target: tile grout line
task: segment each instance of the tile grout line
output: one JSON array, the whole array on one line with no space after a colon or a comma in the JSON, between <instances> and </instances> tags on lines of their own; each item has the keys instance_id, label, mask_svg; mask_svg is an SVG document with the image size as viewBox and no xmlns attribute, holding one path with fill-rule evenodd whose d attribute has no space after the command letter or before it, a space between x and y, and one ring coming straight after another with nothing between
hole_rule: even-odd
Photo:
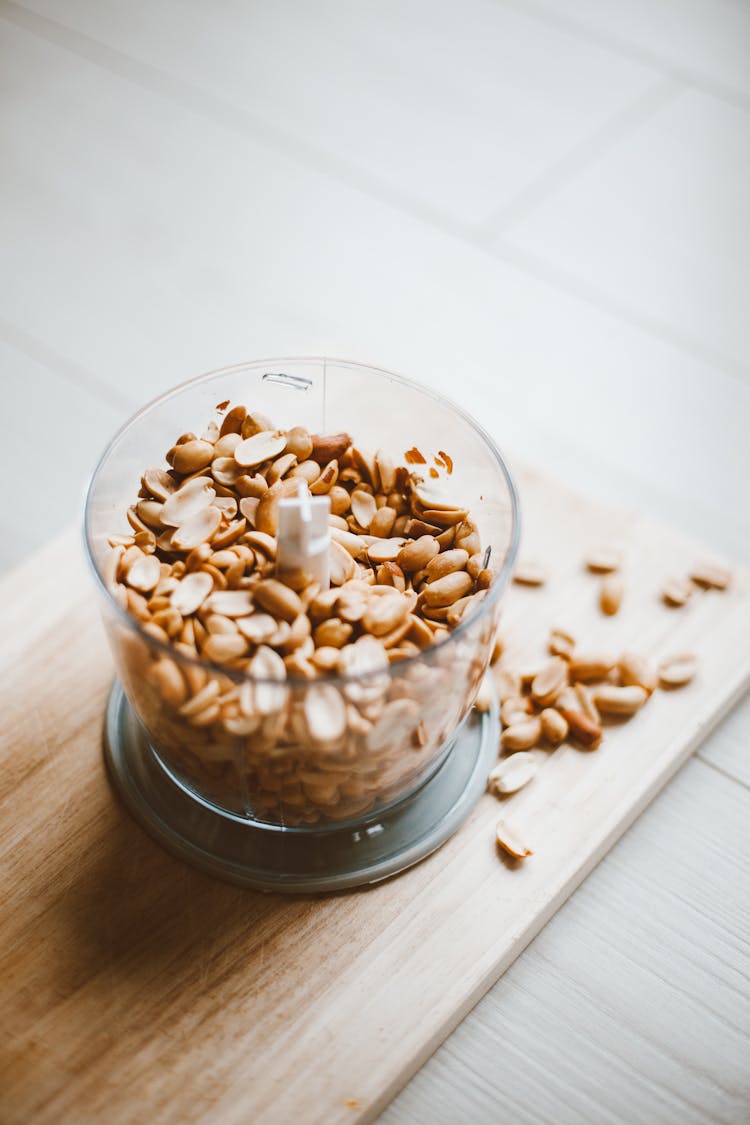
<instances>
[{"instance_id":1,"label":"tile grout line","mask_svg":"<svg viewBox=\"0 0 750 1125\"><path fill-rule=\"evenodd\" d=\"M685 334L656 318L634 309L626 302L564 271L526 251L502 239L493 247L485 248L490 255L515 266L522 272L558 290L562 291L655 338L674 347L680 351L709 364L738 381L743 387L747 387L750 373L747 367L715 351L698 339Z\"/></svg>"},{"instance_id":2,"label":"tile grout line","mask_svg":"<svg viewBox=\"0 0 750 1125\"><path fill-rule=\"evenodd\" d=\"M71 361L21 329L0 317L0 340L50 371L60 376L76 388L104 401L119 412L125 411L129 416L135 408L134 402L111 385L80 365Z\"/></svg>"},{"instance_id":3,"label":"tile grout line","mask_svg":"<svg viewBox=\"0 0 750 1125\"><path fill-rule=\"evenodd\" d=\"M659 70L664 76L681 82L744 111L750 111L750 96L731 86L727 86L665 56L597 29L571 17L559 14L537 0L493 0L498 4L578 39L609 51L629 60Z\"/></svg>"},{"instance_id":4,"label":"tile grout line","mask_svg":"<svg viewBox=\"0 0 750 1125\"><path fill-rule=\"evenodd\" d=\"M471 228L456 221L448 214L418 196L397 188L373 174L361 171L334 152L320 148L303 137L292 134L282 127L270 123L257 114L205 89L105 44L95 38L35 12L14 0L0 0L0 18L31 34L97 66L108 73L226 128L243 133L273 151L324 176L338 181L367 197L375 199L440 231L464 239L470 235Z\"/></svg>"},{"instance_id":5,"label":"tile grout line","mask_svg":"<svg viewBox=\"0 0 750 1125\"><path fill-rule=\"evenodd\" d=\"M548 197L583 173L662 108L677 98L684 89L683 85L670 78L661 78L633 100L602 123L594 132L572 147L557 161L550 166L516 196L476 228L473 237L491 238L505 232L510 225L524 218Z\"/></svg>"},{"instance_id":6,"label":"tile grout line","mask_svg":"<svg viewBox=\"0 0 750 1125\"><path fill-rule=\"evenodd\" d=\"M732 773L728 770L703 756L703 747L701 746L696 752L694 756L704 765L718 773L718 774L740 786L750 793L750 783Z\"/></svg>"},{"instance_id":7,"label":"tile grout line","mask_svg":"<svg viewBox=\"0 0 750 1125\"><path fill-rule=\"evenodd\" d=\"M335 154L329 154L304 139L295 137L221 98L103 44L91 37L34 12L11 0L0 0L0 17L34 35L152 93L156 94L221 125L241 132L274 151L403 214L517 270L552 289L589 305L693 356L697 355L744 384L747 377L745 368L653 318L646 317L599 290L552 268L507 244L488 246L471 227L458 222L424 201L348 164Z\"/></svg>"}]
</instances>

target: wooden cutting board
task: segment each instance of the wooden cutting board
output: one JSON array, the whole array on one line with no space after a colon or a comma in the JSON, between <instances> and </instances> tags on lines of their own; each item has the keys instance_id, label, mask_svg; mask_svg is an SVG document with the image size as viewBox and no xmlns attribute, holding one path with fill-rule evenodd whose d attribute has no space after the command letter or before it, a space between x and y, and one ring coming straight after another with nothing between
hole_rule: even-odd
<instances>
[{"instance_id":1,"label":"wooden cutting board","mask_svg":"<svg viewBox=\"0 0 750 1125\"><path fill-rule=\"evenodd\" d=\"M607 513L529 472L520 477L525 520L524 553L548 560L551 578L545 588L508 591L504 628L511 651L541 657L550 625L570 626L586 647L633 647L657 655L690 649L702 657L699 677L683 691L657 692L642 713L626 724L610 727L600 750L589 754L568 746L548 754L534 783L501 806L536 853L523 864L502 861L492 840L500 803L486 795L462 830L437 853L404 875L369 889L316 898L264 895L214 881L164 853L127 815L107 782L101 755L102 719L112 668L77 533L69 533L1 583L0 776L2 877L0 1019L0 1120L14 1123L248 1122L358 1122L371 1120L507 967L750 683L750 574L737 571L731 592L698 594L684 610L668 610L657 599L662 579L683 573L706 553L683 537L640 516ZM580 564L587 546L615 539L626 547L626 599L617 618L604 618L596 607L597 581Z\"/></svg>"}]
</instances>

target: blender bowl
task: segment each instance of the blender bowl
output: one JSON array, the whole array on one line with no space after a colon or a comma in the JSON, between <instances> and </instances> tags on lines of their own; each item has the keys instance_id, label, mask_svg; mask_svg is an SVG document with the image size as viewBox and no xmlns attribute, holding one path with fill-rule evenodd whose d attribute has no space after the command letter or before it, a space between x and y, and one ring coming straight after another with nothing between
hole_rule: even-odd
<instances>
[{"instance_id":1,"label":"blender bowl","mask_svg":"<svg viewBox=\"0 0 750 1125\"><path fill-rule=\"evenodd\" d=\"M94 472L86 502L84 539L101 597L102 614L119 677L110 699L106 727L106 758L119 790L142 823L167 846L218 875L267 889L314 890L371 882L402 869L433 850L455 829L484 788L488 765L497 754L497 710L480 717L471 708L492 651L501 598L517 551L519 518L515 487L503 457L488 434L461 409L443 397L395 375L355 363L311 358L251 362L209 373L168 392L137 413L113 439ZM282 430L301 425L314 434L350 433L359 449L386 450L396 465L439 455L450 468L440 487L457 509L470 511L492 581L453 629L419 651L360 672L303 674L291 666L281 679L275 666L249 671L211 662L166 642L118 600L108 577L109 537L133 532L125 517L145 468L160 465L178 433L200 430L226 400L265 414Z\"/></svg>"}]
</instances>

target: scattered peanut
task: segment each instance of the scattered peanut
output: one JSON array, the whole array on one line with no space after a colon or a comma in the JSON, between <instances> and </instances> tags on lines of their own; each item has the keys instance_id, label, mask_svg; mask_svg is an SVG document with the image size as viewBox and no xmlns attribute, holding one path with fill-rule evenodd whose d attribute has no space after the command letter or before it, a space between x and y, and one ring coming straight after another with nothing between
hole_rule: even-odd
<instances>
[{"instance_id":1,"label":"scattered peanut","mask_svg":"<svg viewBox=\"0 0 750 1125\"><path fill-rule=\"evenodd\" d=\"M568 682L568 667L566 661L559 657L553 657L536 675L531 684L531 694L535 702L543 708L553 703Z\"/></svg>"},{"instance_id":2,"label":"scattered peanut","mask_svg":"<svg viewBox=\"0 0 750 1125\"><path fill-rule=\"evenodd\" d=\"M599 604L603 613L608 616L613 616L618 613L623 599L624 587L622 580L616 573L604 575L600 585Z\"/></svg>"},{"instance_id":3,"label":"scattered peanut","mask_svg":"<svg viewBox=\"0 0 750 1125\"><path fill-rule=\"evenodd\" d=\"M590 551L585 558L585 564L588 570L594 573L608 573L616 571L621 564L622 554L617 548L609 546L600 546Z\"/></svg>"},{"instance_id":4,"label":"scattered peanut","mask_svg":"<svg viewBox=\"0 0 750 1125\"><path fill-rule=\"evenodd\" d=\"M693 587L690 582L684 579L670 579L665 582L662 588L662 599L669 607L681 607L685 605L689 599L692 593Z\"/></svg>"},{"instance_id":5,"label":"scattered peanut","mask_svg":"<svg viewBox=\"0 0 750 1125\"><path fill-rule=\"evenodd\" d=\"M542 732L541 721L537 716L530 716L504 729L501 738L501 744L504 750L514 751L529 750L538 742Z\"/></svg>"},{"instance_id":6,"label":"scattered peanut","mask_svg":"<svg viewBox=\"0 0 750 1125\"><path fill-rule=\"evenodd\" d=\"M533 854L532 850L522 841L515 829L502 820L497 823L496 830L496 841L500 848L509 855L514 858L525 858Z\"/></svg>"},{"instance_id":7,"label":"scattered peanut","mask_svg":"<svg viewBox=\"0 0 750 1125\"><path fill-rule=\"evenodd\" d=\"M578 651L574 634L557 626L550 631L547 647L553 659L544 662L510 663L501 648L491 672L501 698L501 751L512 751L489 773L488 790L498 796L517 791L535 775L539 763L531 751L541 737L554 748L569 739L588 751L600 746L604 735L601 715L609 719L631 719L646 703L659 683L665 689L683 688L697 675L698 658L689 652L664 658L656 669L648 658L635 652L623 652L617 660L605 653ZM618 572L622 557L619 549L604 547L589 552L585 559L586 569L601 576L598 602L603 613L611 617L619 612L623 599L623 581ZM688 579L671 579L662 586L662 597L667 606L684 606L697 585L705 589L726 590L731 582L731 573L724 567L713 563L694 567ZM531 853L503 821L497 828L498 845L516 858ZM540 584L545 579L542 566L524 564L517 568L515 580L529 585ZM472 571L475 557L471 557L466 569Z\"/></svg>"},{"instance_id":8,"label":"scattered peanut","mask_svg":"<svg viewBox=\"0 0 750 1125\"><path fill-rule=\"evenodd\" d=\"M687 685L694 677L697 671L698 663L697 658L692 652L668 657L659 664L658 671L659 681L663 688L678 688Z\"/></svg>"},{"instance_id":9,"label":"scattered peanut","mask_svg":"<svg viewBox=\"0 0 750 1125\"><path fill-rule=\"evenodd\" d=\"M519 697L522 692L522 685L520 677L516 671L507 667L500 665L496 665L493 669L493 678L502 704L507 700Z\"/></svg>"},{"instance_id":10,"label":"scattered peanut","mask_svg":"<svg viewBox=\"0 0 750 1125\"><path fill-rule=\"evenodd\" d=\"M517 564L513 574L513 581L521 585L534 586L540 586L544 584L546 580L546 574L543 568L538 564L532 561L524 561Z\"/></svg>"},{"instance_id":11,"label":"scattered peanut","mask_svg":"<svg viewBox=\"0 0 750 1125\"><path fill-rule=\"evenodd\" d=\"M629 686L603 685L595 689L593 696L593 701L601 714L629 716L635 714L648 698L648 694L644 688L636 685Z\"/></svg>"},{"instance_id":12,"label":"scattered peanut","mask_svg":"<svg viewBox=\"0 0 750 1125\"><path fill-rule=\"evenodd\" d=\"M518 791L530 782L536 774L538 769L536 759L532 753L522 751L513 754L499 763L491 772L489 776L489 790L498 795L507 795Z\"/></svg>"},{"instance_id":13,"label":"scattered peanut","mask_svg":"<svg viewBox=\"0 0 750 1125\"><path fill-rule=\"evenodd\" d=\"M588 749L597 749L603 737L603 731L601 727L586 715L583 711L561 708L560 713L568 724L571 736Z\"/></svg>"},{"instance_id":14,"label":"scattered peanut","mask_svg":"<svg viewBox=\"0 0 750 1125\"><path fill-rule=\"evenodd\" d=\"M623 685L629 686L633 685L641 687L649 694L654 690L657 685L658 679L656 671L647 659L634 653L623 653L617 664L619 675Z\"/></svg>"},{"instance_id":15,"label":"scattered peanut","mask_svg":"<svg viewBox=\"0 0 750 1125\"><path fill-rule=\"evenodd\" d=\"M559 745L564 741L568 734L569 728L567 722L560 712L552 708L545 708L540 715L543 736L553 745Z\"/></svg>"},{"instance_id":16,"label":"scattered peanut","mask_svg":"<svg viewBox=\"0 0 750 1125\"><path fill-rule=\"evenodd\" d=\"M569 663L569 673L571 682L600 680L606 677L616 664L614 658L604 654L592 653L581 655L573 655Z\"/></svg>"},{"instance_id":17,"label":"scattered peanut","mask_svg":"<svg viewBox=\"0 0 750 1125\"><path fill-rule=\"evenodd\" d=\"M575 647L575 639L572 634L559 628L553 628L550 633L548 648L549 652L553 655L561 656L567 659L571 657Z\"/></svg>"},{"instance_id":18,"label":"scattered peanut","mask_svg":"<svg viewBox=\"0 0 750 1125\"><path fill-rule=\"evenodd\" d=\"M693 568L690 573L690 578L696 585L706 588L725 590L730 586L732 577L731 572L728 568L714 563L703 563Z\"/></svg>"},{"instance_id":19,"label":"scattered peanut","mask_svg":"<svg viewBox=\"0 0 750 1125\"><path fill-rule=\"evenodd\" d=\"M521 697L511 697L504 700L501 707L501 721L506 728L525 721L529 717L530 713L526 698Z\"/></svg>"},{"instance_id":20,"label":"scattered peanut","mask_svg":"<svg viewBox=\"0 0 750 1125\"><path fill-rule=\"evenodd\" d=\"M574 692L576 700L576 704L572 709L579 709L594 723L599 725L601 721L601 717L595 701L594 691L585 683L579 682L574 685Z\"/></svg>"}]
</instances>

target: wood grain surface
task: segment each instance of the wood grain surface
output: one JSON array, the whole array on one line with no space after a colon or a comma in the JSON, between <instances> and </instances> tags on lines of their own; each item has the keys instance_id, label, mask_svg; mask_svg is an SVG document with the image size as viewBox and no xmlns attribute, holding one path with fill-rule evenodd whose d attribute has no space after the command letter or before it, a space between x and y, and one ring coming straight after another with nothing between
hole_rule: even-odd
<instances>
[{"instance_id":1,"label":"wood grain surface","mask_svg":"<svg viewBox=\"0 0 750 1125\"><path fill-rule=\"evenodd\" d=\"M263 895L213 881L162 852L127 816L108 784L101 758L102 717L112 669L76 532L68 533L2 582L1 835L3 896L0 935L4 957L0 1002L0 1118L5 1122L255 1121L272 1123L370 1121L530 940L747 686L750 676L750 581L743 569L728 594L706 593L678 612L658 604L660 580L683 571L705 554L686 539L639 516L604 512L536 474L520 475L526 520L525 553L549 560L551 578L544 590L511 590L505 614L509 650L531 657L541 654L550 624L573 626L585 646L638 647L657 656L692 648L702 657L699 676L687 690L657 695L631 723L609 727L601 750L588 754L565 745L549 756L535 782L503 807L536 852L524 865L502 862L492 842L499 803L485 796L463 829L441 851L406 874L374 888L318 898ZM626 598L619 616L606 620L596 609L596 582L581 566L582 553L593 543L614 538L625 547Z\"/></svg>"}]
</instances>

